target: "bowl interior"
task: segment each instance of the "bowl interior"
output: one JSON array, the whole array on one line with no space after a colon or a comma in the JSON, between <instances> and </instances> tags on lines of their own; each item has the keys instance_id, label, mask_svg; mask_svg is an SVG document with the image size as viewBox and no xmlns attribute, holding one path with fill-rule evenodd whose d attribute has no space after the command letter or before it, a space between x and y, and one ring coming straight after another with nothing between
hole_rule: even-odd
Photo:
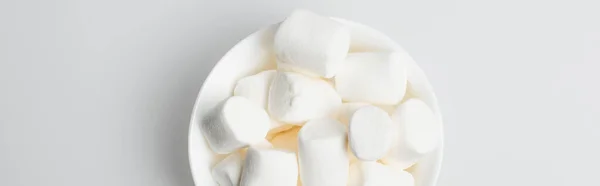
<instances>
[{"instance_id":1,"label":"bowl interior","mask_svg":"<svg viewBox=\"0 0 600 186\"><path fill-rule=\"evenodd\" d=\"M230 49L214 67L205 81L198 95L191 118L188 145L190 166L193 178L197 186L219 186L214 181L210 172L212 166L224 157L212 152L206 143L199 126L207 112L214 108L219 102L231 96L235 84L240 78L254 74L263 70L276 68L273 50L273 36L279 24L274 24L253 33ZM351 31L351 47L350 52L385 51L405 52L401 47L385 35L367 26L350 21L334 18L336 20L347 25ZM437 101L432 89L424 73L413 61L409 61L408 84L408 94L421 99L432 107L441 122ZM435 186L439 172L442 158L443 138L441 144L437 150L408 170L415 176L416 186Z\"/></svg>"}]
</instances>

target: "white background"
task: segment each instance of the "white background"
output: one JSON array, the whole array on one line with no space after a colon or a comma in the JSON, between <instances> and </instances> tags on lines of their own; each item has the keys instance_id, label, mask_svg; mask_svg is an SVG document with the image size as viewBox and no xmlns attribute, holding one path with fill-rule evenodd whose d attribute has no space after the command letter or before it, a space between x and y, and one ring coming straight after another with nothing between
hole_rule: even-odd
<instances>
[{"instance_id":1,"label":"white background","mask_svg":"<svg viewBox=\"0 0 600 186\"><path fill-rule=\"evenodd\" d=\"M445 161L438 186L554 186L599 185L600 143L600 3L596 1L564 0L560 1L526 0L481 1L475 0L347 1L343 0L279 1L121 0L90 1L46 0L0 0L0 186L193 186L187 162L187 131L190 113L197 93L205 77L215 63L235 43L257 29L283 19L293 8L306 8L319 13L362 22L386 33L405 47L426 72L437 92L444 115L446 138Z\"/></svg>"}]
</instances>

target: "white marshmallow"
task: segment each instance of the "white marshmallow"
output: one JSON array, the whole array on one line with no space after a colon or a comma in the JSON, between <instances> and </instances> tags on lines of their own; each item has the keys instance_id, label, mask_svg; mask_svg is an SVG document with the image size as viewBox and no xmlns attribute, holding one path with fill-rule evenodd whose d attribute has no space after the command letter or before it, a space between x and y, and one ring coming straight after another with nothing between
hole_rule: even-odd
<instances>
[{"instance_id":1,"label":"white marshmallow","mask_svg":"<svg viewBox=\"0 0 600 186\"><path fill-rule=\"evenodd\" d=\"M243 164L242 155L238 152L234 152L217 164L215 166L212 171L212 175L214 180L221 186L235 186L239 185L240 178Z\"/></svg>"},{"instance_id":2,"label":"white marshmallow","mask_svg":"<svg viewBox=\"0 0 600 186\"><path fill-rule=\"evenodd\" d=\"M272 81L276 73L276 70L266 70L251 76L245 77L239 80L235 86L233 96L241 96L246 98L254 102L259 105L266 110L267 106L269 88Z\"/></svg>"},{"instance_id":3,"label":"white marshmallow","mask_svg":"<svg viewBox=\"0 0 600 186\"><path fill-rule=\"evenodd\" d=\"M349 49L350 43L350 31L342 24L330 19L305 10L296 10L284 21L280 25L275 35L274 43L274 47L278 63L278 68L290 70L327 78L333 77L345 58Z\"/></svg>"},{"instance_id":4,"label":"white marshmallow","mask_svg":"<svg viewBox=\"0 0 600 186\"><path fill-rule=\"evenodd\" d=\"M234 96L241 96L246 98L261 106L263 109L267 110L268 97L269 93L270 86L274 77L277 73L276 70L266 70L268 71L263 71L254 75L243 78L237 82L236 86L234 90ZM268 139L277 133L288 129L292 127L285 124L272 119L270 130L267 137Z\"/></svg>"},{"instance_id":5,"label":"white marshmallow","mask_svg":"<svg viewBox=\"0 0 600 186\"><path fill-rule=\"evenodd\" d=\"M337 117L340 122L345 125L348 125L351 118L355 111L363 107L371 105L367 103L353 102L351 103L344 103L340 106L338 111L337 113Z\"/></svg>"},{"instance_id":6,"label":"white marshmallow","mask_svg":"<svg viewBox=\"0 0 600 186\"><path fill-rule=\"evenodd\" d=\"M392 143L392 147L389 154L383 159L384 162L394 164L403 168L407 168L411 166L421 158L434 150L439 144L441 136L441 126L431 109L421 100L412 98L407 100L399 106L392 116L392 119L396 134Z\"/></svg>"},{"instance_id":7,"label":"white marshmallow","mask_svg":"<svg viewBox=\"0 0 600 186\"><path fill-rule=\"evenodd\" d=\"M230 153L240 148L257 143L263 140L269 130L270 120L268 115L265 110L259 107L258 105L243 97L238 96L234 96L229 98L215 108L215 110L206 117L202 123L202 131L209 145L214 152L220 154L225 154Z\"/></svg>"},{"instance_id":8,"label":"white marshmallow","mask_svg":"<svg viewBox=\"0 0 600 186\"><path fill-rule=\"evenodd\" d=\"M342 124L347 125L349 124L349 121L353 113L360 108L371 105L372 104L360 102L350 102L348 103L344 103L340 106L335 114L334 118L337 118ZM395 110L395 106L389 105L372 105L385 110L388 114L392 114Z\"/></svg>"},{"instance_id":9,"label":"white marshmallow","mask_svg":"<svg viewBox=\"0 0 600 186\"><path fill-rule=\"evenodd\" d=\"M297 186L298 168L297 161L295 153L272 149L250 147L248 150L241 177L240 186Z\"/></svg>"},{"instance_id":10,"label":"white marshmallow","mask_svg":"<svg viewBox=\"0 0 600 186\"><path fill-rule=\"evenodd\" d=\"M381 158L389 151L392 140L392 121L387 112L375 106L366 106L357 110L352 116L351 120L350 120L348 137L351 150L358 159L365 161L375 161Z\"/></svg>"},{"instance_id":11,"label":"white marshmallow","mask_svg":"<svg viewBox=\"0 0 600 186\"><path fill-rule=\"evenodd\" d=\"M306 186L345 186L348 180L349 162L347 151L347 145L346 141L347 137L346 130L344 126L336 120L327 118L309 120L302 128L298 134L300 174L302 184Z\"/></svg>"},{"instance_id":12,"label":"white marshmallow","mask_svg":"<svg viewBox=\"0 0 600 186\"><path fill-rule=\"evenodd\" d=\"M413 176L409 173L400 169L394 167L383 165L379 163L375 162L359 162L351 164L353 165L350 168L350 177L349 181L348 186L414 186L414 180Z\"/></svg>"},{"instance_id":13,"label":"white marshmallow","mask_svg":"<svg viewBox=\"0 0 600 186\"><path fill-rule=\"evenodd\" d=\"M324 117L330 115L341 105L341 99L330 84L320 79L308 77L298 73L290 72L283 72L279 71L275 77L270 89L269 96L268 110L272 117L277 120L286 123L299 125L311 119Z\"/></svg>"},{"instance_id":14,"label":"white marshmallow","mask_svg":"<svg viewBox=\"0 0 600 186\"><path fill-rule=\"evenodd\" d=\"M403 98L406 91L407 79L407 69L405 63L398 53L352 53L347 56L343 66L335 77L335 87L342 99L346 101L359 102L365 102L384 105L395 105Z\"/></svg>"}]
</instances>

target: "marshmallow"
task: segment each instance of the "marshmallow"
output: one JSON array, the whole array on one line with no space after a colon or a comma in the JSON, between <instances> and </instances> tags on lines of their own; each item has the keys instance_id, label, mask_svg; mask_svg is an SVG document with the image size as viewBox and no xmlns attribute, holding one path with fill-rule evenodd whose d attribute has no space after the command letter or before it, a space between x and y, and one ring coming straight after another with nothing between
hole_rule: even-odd
<instances>
[{"instance_id":1,"label":"marshmallow","mask_svg":"<svg viewBox=\"0 0 600 186\"><path fill-rule=\"evenodd\" d=\"M348 180L349 162L347 151L347 145L346 141L347 137L346 130L344 126L336 120L327 118L322 118L308 121L299 132L298 137L299 144L298 148L301 182L306 186L345 186Z\"/></svg>"},{"instance_id":2,"label":"marshmallow","mask_svg":"<svg viewBox=\"0 0 600 186\"><path fill-rule=\"evenodd\" d=\"M237 82L236 86L234 90L234 96L241 96L246 98L261 106L263 109L267 110L268 97L270 86L274 77L276 74L276 70L266 70L268 71L263 71L254 75L243 78ZM277 133L284 131L291 128L293 126L279 122L275 120L272 120L270 130L267 136L268 140Z\"/></svg>"},{"instance_id":3,"label":"marshmallow","mask_svg":"<svg viewBox=\"0 0 600 186\"><path fill-rule=\"evenodd\" d=\"M394 164L403 168L408 168L428 153L434 150L439 144L441 136L442 130L441 126L431 109L422 101L418 99L408 99L398 107L392 116L392 119L396 134L392 143L392 147L389 154L383 158L386 163Z\"/></svg>"},{"instance_id":4,"label":"marshmallow","mask_svg":"<svg viewBox=\"0 0 600 186\"><path fill-rule=\"evenodd\" d=\"M235 186L239 185L243 162L242 159L242 155L238 152L234 152L217 164L215 166L212 171L212 175L214 180L221 186Z\"/></svg>"},{"instance_id":5,"label":"marshmallow","mask_svg":"<svg viewBox=\"0 0 600 186\"><path fill-rule=\"evenodd\" d=\"M388 166L375 162L358 162L351 165L350 170L350 177L349 181L348 186L414 186L414 180L413 176L409 173L400 169L394 167Z\"/></svg>"},{"instance_id":6,"label":"marshmallow","mask_svg":"<svg viewBox=\"0 0 600 186\"><path fill-rule=\"evenodd\" d=\"M340 106L335 114L334 118L337 118L342 124L347 125L349 124L349 121L353 113L360 108L371 105L372 104L360 102L347 102L349 103L344 103ZM392 114L395 110L395 106L391 105L372 105L385 110L388 114Z\"/></svg>"},{"instance_id":7,"label":"marshmallow","mask_svg":"<svg viewBox=\"0 0 600 186\"><path fill-rule=\"evenodd\" d=\"M277 58L278 68L300 72L311 75L329 78L334 76L341 65L349 50L350 44L350 31L342 24L330 19L305 10L296 10L284 21L280 25L275 35L274 42L274 48Z\"/></svg>"},{"instance_id":8,"label":"marshmallow","mask_svg":"<svg viewBox=\"0 0 600 186\"><path fill-rule=\"evenodd\" d=\"M343 100L354 102L367 102L375 104L388 105L394 105L400 102L406 92L407 78L407 72L405 63L398 53L351 53L345 60L344 65L335 77L335 88Z\"/></svg>"},{"instance_id":9,"label":"marshmallow","mask_svg":"<svg viewBox=\"0 0 600 186\"><path fill-rule=\"evenodd\" d=\"M291 152L265 148L260 148L250 147L248 150L241 177L240 186L297 186L298 167L295 153Z\"/></svg>"},{"instance_id":10,"label":"marshmallow","mask_svg":"<svg viewBox=\"0 0 600 186\"><path fill-rule=\"evenodd\" d=\"M233 96L241 96L246 98L254 102L259 105L266 110L266 108L268 97L269 88L273 78L277 72L274 70L266 70L251 76L245 77L239 80L235 86Z\"/></svg>"},{"instance_id":11,"label":"marshmallow","mask_svg":"<svg viewBox=\"0 0 600 186\"><path fill-rule=\"evenodd\" d=\"M273 138L270 142L271 142L274 148L278 149L282 149L294 152L298 152L298 133L300 129L300 127L295 127L291 129L284 132L280 133Z\"/></svg>"},{"instance_id":12,"label":"marshmallow","mask_svg":"<svg viewBox=\"0 0 600 186\"><path fill-rule=\"evenodd\" d=\"M352 116L351 120L350 120L348 137L351 150L358 159L365 161L375 161L381 158L389 151L392 140L392 122L387 112L375 106L366 106L357 110Z\"/></svg>"},{"instance_id":13,"label":"marshmallow","mask_svg":"<svg viewBox=\"0 0 600 186\"><path fill-rule=\"evenodd\" d=\"M225 154L230 153L240 148L262 141L269 130L270 120L268 115L265 110L259 107L258 105L243 97L238 96L234 96L229 98L216 107L204 120L201 125L203 133L209 145L214 152L220 154Z\"/></svg>"},{"instance_id":14,"label":"marshmallow","mask_svg":"<svg viewBox=\"0 0 600 186\"><path fill-rule=\"evenodd\" d=\"M354 112L360 108L371 105L367 103L353 102L351 103L343 103L339 108L337 115L338 120L343 124L348 126L350 119L354 113Z\"/></svg>"},{"instance_id":15,"label":"marshmallow","mask_svg":"<svg viewBox=\"0 0 600 186\"><path fill-rule=\"evenodd\" d=\"M320 79L308 77L298 73L290 72L283 72L279 71L276 75L271 85L269 96L268 110L272 117L277 120L286 123L300 125L308 120L328 116L336 110L341 104L341 99L332 87L326 82Z\"/></svg>"}]
</instances>

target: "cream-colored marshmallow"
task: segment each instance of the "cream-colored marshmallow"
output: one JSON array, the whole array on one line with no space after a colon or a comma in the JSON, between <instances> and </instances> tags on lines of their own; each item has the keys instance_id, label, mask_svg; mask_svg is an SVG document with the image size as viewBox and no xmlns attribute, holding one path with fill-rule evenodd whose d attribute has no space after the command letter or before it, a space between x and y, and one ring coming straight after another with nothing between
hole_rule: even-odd
<instances>
[{"instance_id":1,"label":"cream-colored marshmallow","mask_svg":"<svg viewBox=\"0 0 600 186\"><path fill-rule=\"evenodd\" d=\"M411 166L424 156L435 149L439 144L442 132L441 129L441 125L431 109L421 100L412 98L405 101L399 106L392 116L392 119L395 133L390 152L387 156L383 158L384 162L398 166L403 168L407 168Z\"/></svg>"},{"instance_id":2,"label":"cream-colored marshmallow","mask_svg":"<svg viewBox=\"0 0 600 186\"><path fill-rule=\"evenodd\" d=\"M275 35L274 43L274 47L277 58L278 68L300 72L311 75L329 78L334 76L341 65L349 50L350 42L350 31L342 24L330 19L305 10L296 10L287 18L281 23Z\"/></svg>"},{"instance_id":3,"label":"cream-colored marshmallow","mask_svg":"<svg viewBox=\"0 0 600 186\"><path fill-rule=\"evenodd\" d=\"M288 151L265 148L260 148L250 147L248 150L241 177L240 186L297 186L298 170L298 166L295 152L288 152Z\"/></svg>"},{"instance_id":4,"label":"cream-colored marshmallow","mask_svg":"<svg viewBox=\"0 0 600 186\"><path fill-rule=\"evenodd\" d=\"M374 104L389 105L394 105L400 102L405 95L407 83L407 69L404 61L400 54L394 53L380 52L382 53L353 53L348 55L343 66L335 77L335 86L337 91L344 101L361 102L366 102Z\"/></svg>"},{"instance_id":5,"label":"cream-colored marshmallow","mask_svg":"<svg viewBox=\"0 0 600 186\"><path fill-rule=\"evenodd\" d=\"M347 152L347 133L345 127L336 120L328 118L309 120L302 128L298 135L298 149L301 180L304 186L346 186L348 180L349 160Z\"/></svg>"},{"instance_id":6,"label":"cream-colored marshmallow","mask_svg":"<svg viewBox=\"0 0 600 186\"><path fill-rule=\"evenodd\" d=\"M271 125L269 117L265 110L256 104L246 98L239 96L233 96L224 101L211 112L202 122L202 131L209 145L213 151L219 154L228 154L238 149L263 141Z\"/></svg>"},{"instance_id":7,"label":"cream-colored marshmallow","mask_svg":"<svg viewBox=\"0 0 600 186\"><path fill-rule=\"evenodd\" d=\"M381 158L389 151L392 140L392 121L387 112L375 106L366 106L359 109L352 115L349 126L348 137L351 150L358 159L365 161L375 161Z\"/></svg>"},{"instance_id":8,"label":"cream-colored marshmallow","mask_svg":"<svg viewBox=\"0 0 600 186\"><path fill-rule=\"evenodd\" d=\"M298 73L290 72L285 72L279 71L272 82L269 94L268 110L272 117L277 120L285 123L301 125L308 120L327 116L334 112L341 104L341 99L332 87L326 82L317 78L308 77Z\"/></svg>"}]
</instances>

